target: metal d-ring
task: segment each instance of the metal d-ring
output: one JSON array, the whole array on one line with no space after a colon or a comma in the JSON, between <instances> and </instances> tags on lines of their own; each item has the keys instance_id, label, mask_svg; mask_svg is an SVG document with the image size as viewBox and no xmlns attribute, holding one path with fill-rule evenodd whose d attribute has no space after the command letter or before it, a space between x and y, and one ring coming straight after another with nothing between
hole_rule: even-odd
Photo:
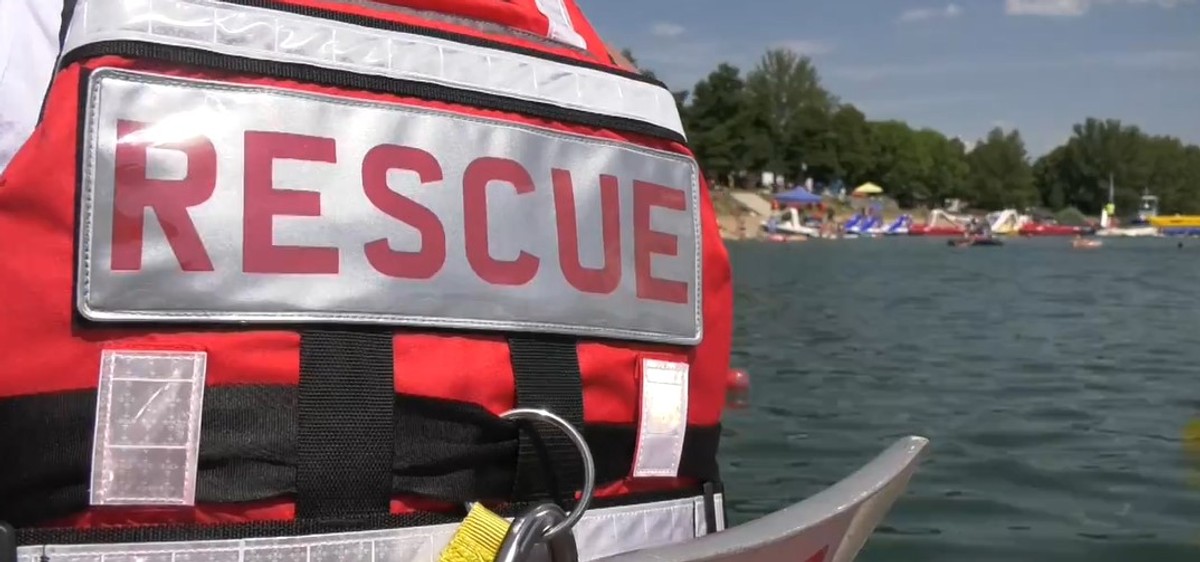
<instances>
[{"instance_id":1,"label":"metal d-ring","mask_svg":"<svg viewBox=\"0 0 1200 562\"><path fill-rule=\"evenodd\" d=\"M549 541L561 533L571 530L578 522L589 507L594 495L596 472L594 460L589 448L583 436L572 424L560 417L544 409L518 408L502 413L500 418L513 419L538 420L547 422L558 427L576 447L580 454L583 466L584 485L578 502L574 509L569 512L565 520L546 531L544 535L544 540Z\"/></svg>"}]
</instances>

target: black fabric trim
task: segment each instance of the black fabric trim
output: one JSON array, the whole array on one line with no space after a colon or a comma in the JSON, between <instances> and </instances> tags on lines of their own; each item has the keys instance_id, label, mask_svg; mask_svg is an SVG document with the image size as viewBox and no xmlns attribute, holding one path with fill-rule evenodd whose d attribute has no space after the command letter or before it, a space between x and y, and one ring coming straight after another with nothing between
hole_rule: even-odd
<instances>
[{"instance_id":1,"label":"black fabric trim","mask_svg":"<svg viewBox=\"0 0 1200 562\"><path fill-rule=\"evenodd\" d=\"M222 71L316 84L326 86L405 96L520 114L555 121L575 123L593 127L621 130L681 143L687 142L681 134L670 129L639 120L565 108L551 104L506 97L436 84L342 71L296 63L260 60L217 53L201 49L138 41L121 40L92 43L69 51L63 57L63 65L103 56L117 56L155 60L171 64L205 67Z\"/></svg>"},{"instance_id":2,"label":"black fabric trim","mask_svg":"<svg viewBox=\"0 0 1200 562\"><path fill-rule=\"evenodd\" d=\"M518 427L475 404L395 394L392 440L391 494L456 503L473 500L524 501L531 498L513 496L518 442ZM96 395L95 389L0 399L0 454L14 462L0 463L0 517L20 529L87 510ZM296 490L298 388L280 385L238 385L205 388L196 496L197 503L240 503L292 496ZM637 432L635 425L588 424L583 431L595 459L598 484L603 485L628 477L636 446ZM679 476L704 481L718 480L717 454L721 426L689 426L684 443Z\"/></svg>"},{"instance_id":3,"label":"black fabric trim","mask_svg":"<svg viewBox=\"0 0 1200 562\"><path fill-rule=\"evenodd\" d=\"M592 62L584 61L557 54L467 35L431 28L409 25L326 9L282 3L275 0L218 0L223 3L265 9L324 19L376 29L406 33L453 41L464 44L510 52L603 72L654 85L668 91L668 87L657 79L621 68L615 68ZM571 49L569 45L562 46Z\"/></svg>"},{"instance_id":4,"label":"black fabric trim","mask_svg":"<svg viewBox=\"0 0 1200 562\"><path fill-rule=\"evenodd\" d=\"M300 332L300 366L297 411L296 517L300 519L354 517L388 513L391 494L394 430L394 362L392 333L379 330L350 330L311 329Z\"/></svg>"},{"instance_id":5,"label":"black fabric trim","mask_svg":"<svg viewBox=\"0 0 1200 562\"><path fill-rule=\"evenodd\" d=\"M403 515L380 515L340 520L315 520L269 521L213 525L171 525L115 528L105 527L86 529L62 528L16 529L17 546L162 542L282 537L390 529L462 522L463 514L423 512ZM701 492L698 488L661 492L632 494L615 498L595 498L590 508L608 508L697 497ZM494 512L505 517L516 516L535 506L537 502L521 502L488 507ZM577 502L570 500L566 508L573 509Z\"/></svg>"},{"instance_id":6,"label":"black fabric trim","mask_svg":"<svg viewBox=\"0 0 1200 562\"><path fill-rule=\"evenodd\" d=\"M718 532L715 495L719 493L723 493L723 485L718 482L708 482L703 485L703 499L705 515L706 534L712 534Z\"/></svg>"},{"instance_id":7,"label":"black fabric trim","mask_svg":"<svg viewBox=\"0 0 1200 562\"><path fill-rule=\"evenodd\" d=\"M63 4L60 16L60 26L58 34L58 44L60 52L65 43L65 41L77 4L77 0L62 0Z\"/></svg>"},{"instance_id":8,"label":"black fabric trim","mask_svg":"<svg viewBox=\"0 0 1200 562\"><path fill-rule=\"evenodd\" d=\"M60 23L55 61L43 98L36 123L40 125L44 118L51 90L59 68L58 61L61 56L67 33L77 4L77 0L61 0L63 4L60 15Z\"/></svg>"},{"instance_id":9,"label":"black fabric trim","mask_svg":"<svg viewBox=\"0 0 1200 562\"><path fill-rule=\"evenodd\" d=\"M517 408L543 408L559 416L579 430L584 429L583 393L576 338L522 334L509 336L508 341L514 377ZM531 422L524 425L532 431L522 431L519 440L514 497L549 498L559 503L583 487L583 467L579 451L561 429L545 422Z\"/></svg>"}]
</instances>

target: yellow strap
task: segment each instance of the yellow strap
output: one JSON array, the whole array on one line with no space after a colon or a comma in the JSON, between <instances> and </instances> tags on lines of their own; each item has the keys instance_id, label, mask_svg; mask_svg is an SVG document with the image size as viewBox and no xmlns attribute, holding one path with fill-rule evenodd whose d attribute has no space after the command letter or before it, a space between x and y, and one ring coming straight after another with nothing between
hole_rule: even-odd
<instances>
[{"instance_id":1,"label":"yellow strap","mask_svg":"<svg viewBox=\"0 0 1200 562\"><path fill-rule=\"evenodd\" d=\"M466 518L458 529L450 542L440 555L439 562L492 562L497 556L510 527L510 522L475 502Z\"/></svg>"}]
</instances>

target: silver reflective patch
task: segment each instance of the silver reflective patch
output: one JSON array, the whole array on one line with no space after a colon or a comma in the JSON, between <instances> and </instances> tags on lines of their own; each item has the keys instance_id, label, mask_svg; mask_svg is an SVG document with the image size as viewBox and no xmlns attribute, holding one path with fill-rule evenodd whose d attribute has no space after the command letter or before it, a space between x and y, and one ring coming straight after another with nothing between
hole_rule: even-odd
<instances>
[{"instance_id":1,"label":"silver reflective patch","mask_svg":"<svg viewBox=\"0 0 1200 562\"><path fill-rule=\"evenodd\" d=\"M633 478L650 477L676 477L680 466L684 439L686 433L688 409L689 367L687 363L644 358L641 361L641 409L632 474Z\"/></svg>"},{"instance_id":2,"label":"silver reflective patch","mask_svg":"<svg viewBox=\"0 0 1200 562\"><path fill-rule=\"evenodd\" d=\"M206 360L205 352L157 351L120 351L104 350L101 356L91 478L91 505L194 505Z\"/></svg>"},{"instance_id":3,"label":"silver reflective patch","mask_svg":"<svg viewBox=\"0 0 1200 562\"><path fill-rule=\"evenodd\" d=\"M433 110L262 87L170 78L106 69L91 74L84 135L78 306L84 316L94 321L263 322L335 322L557 333L693 345L701 339L701 261L698 168L691 158L627 144Z\"/></svg>"}]
</instances>

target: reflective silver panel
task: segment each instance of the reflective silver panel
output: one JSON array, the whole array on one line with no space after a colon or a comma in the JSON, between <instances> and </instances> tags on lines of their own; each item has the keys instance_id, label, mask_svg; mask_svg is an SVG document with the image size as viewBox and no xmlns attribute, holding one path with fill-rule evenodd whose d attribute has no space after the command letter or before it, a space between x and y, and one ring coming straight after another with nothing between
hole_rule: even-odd
<instances>
[{"instance_id":1,"label":"reflective silver panel","mask_svg":"<svg viewBox=\"0 0 1200 562\"><path fill-rule=\"evenodd\" d=\"M260 87L170 78L102 68L90 76L84 139L78 304L81 314L96 321L268 322L319 321L546 332L687 344L701 339L700 238L697 165L689 158L630 145L426 109ZM559 239L561 234L577 233L577 246ZM605 227L604 201L612 203Z\"/></svg>"}]
</instances>

